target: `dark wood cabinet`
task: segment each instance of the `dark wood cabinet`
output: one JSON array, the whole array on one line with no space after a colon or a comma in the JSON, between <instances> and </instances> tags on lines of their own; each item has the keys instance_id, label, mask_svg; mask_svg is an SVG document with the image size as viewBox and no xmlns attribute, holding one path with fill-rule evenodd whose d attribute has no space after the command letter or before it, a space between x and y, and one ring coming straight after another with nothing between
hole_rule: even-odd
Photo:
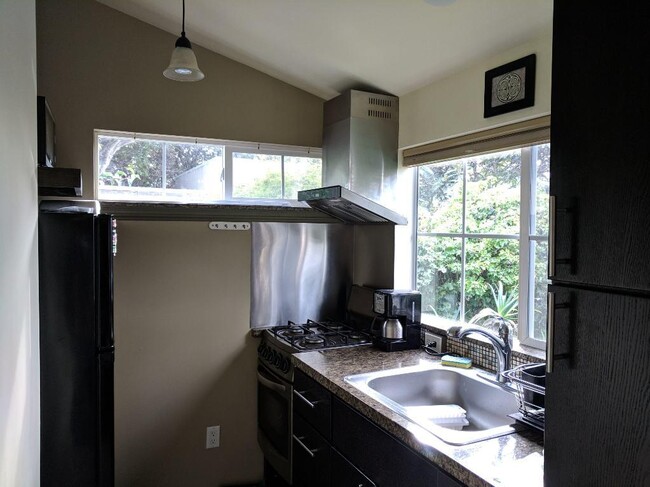
<instances>
[{"instance_id":1,"label":"dark wood cabinet","mask_svg":"<svg viewBox=\"0 0 650 487\"><path fill-rule=\"evenodd\" d=\"M647 143L649 126L650 94L648 87L648 56L644 55L650 42L650 30L647 26L648 6L643 2L612 3L594 8L587 2L561 0L554 3L551 146L551 195L555 196L556 252L554 279L558 282L587 284L650 291L650 160Z\"/></svg>"},{"instance_id":2,"label":"dark wood cabinet","mask_svg":"<svg viewBox=\"0 0 650 487\"><path fill-rule=\"evenodd\" d=\"M394 487L463 487L459 483L443 473L434 465L334 396L325 388L300 371L296 371L294 386L299 395L293 398L293 485L297 487L373 487L377 486Z\"/></svg>"},{"instance_id":3,"label":"dark wood cabinet","mask_svg":"<svg viewBox=\"0 0 650 487\"><path fill-rule=\"evenodd\" d=\"M650 93L647 80L648 58L644 53L650 43L647 5L642 2L609 3L592 9L588 2L558 0L554 2L550 195L554 198L555 257L550 263L554 308L549 310L549 342L554 358L546 379L545 486L570 486L650 485L650 305L650 163L646 147Z\"/></svg>"},{"instance_id":4,"label":"dark wood cabinet","mask_svg":"<svg viewBox=\"0 0 650 487\"><path fill-rule=\"evenodd\" d=\"M344 457L334 449L332 450L331 465L332 469L331 474L332 487L375 487L375 483L372 481Z\"/></svg>"},{"instance_id":5,"label":"dark wood cabinet","mask_svg":"<svg viewBox=\"0 0 650 487\"><path fill-rule=\"evenodd\" d=\"M293 485L298 486L331 487L331 447L328 441L321 435L305 420L299 415L294 415L293 431Z\"/></svg>"},{"instance_id":6,"label":"dark wood cabinet","mask_svg":"<svg viewBox=\"0 0 650 487\"><path fill-rule=\"evenodd\" d=\"M650 298L556 286L550 286L549 291L555 295L555 352L566 357L555 360L553 373L548 374L546 381L545 482L547 486L579 485L600 486L622 485L637 486L648 485L650 476Z\"/></svg>"},{"instance_id":7,"label":"dark wood cabinet","mask_svg":"<svg viewBox=\"0 0 650 487\"><path fill-rule=\"evenodd\" d=\"M412 451L361 415L334 397L332 404L332 420L333 424L332 439L333 446L377 485L397 487L437 487L437 481L438 469L419 455Z\"/></svg>"}]
</instances>

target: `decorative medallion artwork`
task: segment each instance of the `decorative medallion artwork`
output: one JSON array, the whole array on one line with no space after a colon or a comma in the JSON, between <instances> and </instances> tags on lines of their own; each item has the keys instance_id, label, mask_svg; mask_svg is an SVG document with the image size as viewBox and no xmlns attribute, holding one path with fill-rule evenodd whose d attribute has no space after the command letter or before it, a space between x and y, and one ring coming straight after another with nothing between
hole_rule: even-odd
<instances>
[{"instance_id":1,"label":"decorative medallion artwork","mask_svg":"<svg viewBox=\"0 0 650 487\"><path fill-rule=\"evenodd\" d=\"M485 73L484 110L484 118L490 117L532 106L534 105L535 78L535 66L536 58L535 53L525 57L490 70Z\"/></svg>"}]
</instances>

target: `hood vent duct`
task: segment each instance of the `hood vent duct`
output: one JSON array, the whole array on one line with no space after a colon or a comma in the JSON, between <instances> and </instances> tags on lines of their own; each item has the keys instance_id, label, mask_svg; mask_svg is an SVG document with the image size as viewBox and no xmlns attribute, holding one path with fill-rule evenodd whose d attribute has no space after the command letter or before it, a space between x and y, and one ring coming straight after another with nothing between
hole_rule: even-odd
<instances>
[{"instance_id":1,"label":"hood vent duct","mask_svg":"<svg viewBox=\"0 0 650 487\"><path fill-rule=\"evenodd\" d=\"M326 187L298 192L298 200L307 202L311 206L346 223L361 224L407 224L405 218L385 206L394 204L394 189L397 171L399 101L397 97L354 90L349 90L324 104L323 153L324 164L323 181Z\"/></svg>"}]
</instances>

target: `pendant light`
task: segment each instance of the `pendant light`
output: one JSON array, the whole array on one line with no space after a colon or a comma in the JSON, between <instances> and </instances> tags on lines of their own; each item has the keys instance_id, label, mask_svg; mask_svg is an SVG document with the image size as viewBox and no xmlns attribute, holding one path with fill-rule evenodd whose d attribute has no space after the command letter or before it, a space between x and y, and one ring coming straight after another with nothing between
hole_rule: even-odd
<instances>
[{"instance_id":1,"label":"pendant light","mask_svg":"<svg viewBox=\"0 0 650 487\"><path fill-rule=\"evenodd\" d=\"M163 75L167 78L177 81L199 81L205 77L204 73L199 69L196 58L189 40L185 35L185 0L182 0L182 29L181 36L176 41L169 66L163 71Z\"/></svg>"}]
</instances>

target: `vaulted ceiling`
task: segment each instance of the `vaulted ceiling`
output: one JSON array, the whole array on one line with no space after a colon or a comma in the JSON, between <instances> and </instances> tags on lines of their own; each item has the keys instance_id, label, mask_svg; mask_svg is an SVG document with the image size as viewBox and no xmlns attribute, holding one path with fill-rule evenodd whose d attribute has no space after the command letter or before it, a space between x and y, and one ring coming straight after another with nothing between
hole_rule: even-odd
<instances>
[{"instance_id":1,"label":"vaulted ceiling","mask_svg":"<svg viewBox=\"0 0 650 487\"><path fill-rule=\"evenodd\" d=\"M350 87L380 91L400 96L449 75L467 65L538 37L549 29L552 23L552 0L186 0L186 34L192 42L247 65L328 100ZM102 3L178 36L181 29L182 0L97 0Z\"/></svg>"}]
</instances>

